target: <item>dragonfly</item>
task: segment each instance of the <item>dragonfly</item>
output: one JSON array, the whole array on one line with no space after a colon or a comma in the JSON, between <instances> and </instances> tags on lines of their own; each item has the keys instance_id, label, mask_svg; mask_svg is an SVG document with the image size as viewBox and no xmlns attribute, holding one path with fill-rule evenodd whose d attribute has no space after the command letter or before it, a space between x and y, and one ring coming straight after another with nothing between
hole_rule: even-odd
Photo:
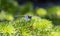
<instances>
[{"instance_id":1,"label":"dragonfly","mask_svg":"<svg viewBox=\"0 0 60 36\"><path fill-rule=\"evenodd\" d=\"M29 21L27 20L32 18L32 16L26 16L20 15L22 16L17 16L13 17L16 18L14 19L24 17L26 21Z\"/></svg>"}]
</instances>

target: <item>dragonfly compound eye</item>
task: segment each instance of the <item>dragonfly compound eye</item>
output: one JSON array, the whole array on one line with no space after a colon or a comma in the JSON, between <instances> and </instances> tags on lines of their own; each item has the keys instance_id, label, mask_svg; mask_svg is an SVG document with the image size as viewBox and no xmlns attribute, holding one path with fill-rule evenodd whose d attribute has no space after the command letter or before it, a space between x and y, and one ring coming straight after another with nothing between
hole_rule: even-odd
<instances>
[{"instance_id":1,"label":"dragonfly compound eye","mask_svg":"<svg viewBox=\"0 0 60 36\"><path fill-rule=\"evenodd\" d=\"M31 17L33 16L28 16L29 19L33 18Z\"/></svg>"}]
</instances>

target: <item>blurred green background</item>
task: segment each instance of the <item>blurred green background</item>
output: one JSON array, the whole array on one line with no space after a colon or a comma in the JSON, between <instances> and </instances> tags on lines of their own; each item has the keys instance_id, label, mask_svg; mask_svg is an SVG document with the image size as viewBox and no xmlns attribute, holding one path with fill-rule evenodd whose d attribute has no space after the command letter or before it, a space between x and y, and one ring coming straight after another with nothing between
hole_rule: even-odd
<instances>
[{"instance_id":1,"label":"blurred green background","mask_svg":"<svg viewBox=\"0 0 60 36\"><path fill-rule=\"evenodd\" d=\"M22 5L18 4L19 3L15 0L0 0L0 31L1 35L0 33L1 36L5 36L5 35L8 36L60 36L60 6L59 5L55 5L55 3L53 6L43 7L36 7L35 9L32 2L26 2L26 3ZM6 34L7 34L8 35L6 35Z\"/></svg>"}]
</instances>

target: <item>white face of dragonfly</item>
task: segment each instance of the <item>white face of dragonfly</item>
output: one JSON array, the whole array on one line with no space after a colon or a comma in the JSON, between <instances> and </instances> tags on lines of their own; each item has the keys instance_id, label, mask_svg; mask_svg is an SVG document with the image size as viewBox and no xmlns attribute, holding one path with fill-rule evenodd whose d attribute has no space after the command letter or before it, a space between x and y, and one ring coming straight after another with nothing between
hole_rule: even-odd
<instances>
[{"instance_id":1,"label":"white face of dragonfly","mask_svg":"<svg viewBox=\"0 0 60 36\"><path fill-rule=\"evenodd\" d=\"M28 16L25 16L25 20L28 21Z\"/></svg>"}]
</instances>

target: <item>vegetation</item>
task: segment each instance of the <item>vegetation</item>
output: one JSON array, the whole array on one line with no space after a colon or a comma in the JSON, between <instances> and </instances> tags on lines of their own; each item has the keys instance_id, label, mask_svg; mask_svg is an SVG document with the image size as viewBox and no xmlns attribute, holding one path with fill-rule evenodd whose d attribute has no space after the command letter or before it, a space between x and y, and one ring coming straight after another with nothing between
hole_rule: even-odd
<instances>
[{"instance_id":1,"label":"vegetation","mask_svg":"<svg viewBox=\"0 0 60 36\"><path fill-rule=\"evenodd\" d=\"M18 5L18 2L17 4L16 0L1 0L0 7L1 5L0 10L1 10L0 13L0 35L3 36L60 36L60 8L59 10L60 7L58 6L46 7L49 9L41 8L36 8L35 11L32 7L32 3L28 2L26 4L22 5Z\"/></svg>"}]
</instances>

